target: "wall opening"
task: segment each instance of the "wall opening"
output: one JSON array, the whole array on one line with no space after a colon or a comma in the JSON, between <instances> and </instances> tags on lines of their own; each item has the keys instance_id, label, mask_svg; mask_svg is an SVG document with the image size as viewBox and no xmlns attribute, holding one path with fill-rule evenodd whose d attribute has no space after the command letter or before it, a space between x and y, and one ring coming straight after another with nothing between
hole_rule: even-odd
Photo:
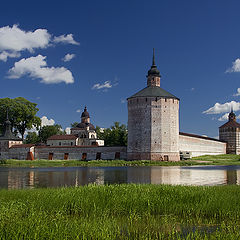
<instances>
[{"instance_id":1,"label":"wall opening","mask_svg":"<svg viewBox=\"0 0 240 240\"><path fill-rule=\"evenodd\" d=\"M53 153L49 153L48 160L53 160Z\"/></svg>"},{"instance_id":2,"label":"wall opening","mask_svg":"<svg viewBox=\"0 0 240 240\"><path fill-rule=\"evenodd\" d=\"M169 161L169 156L168 155L164 155L164 161Z\"/></svg>"},{"instance_id":3,"label":"wall opening","mask_svg":"<svg viewBox=\"0 0 240 240\"><path fill-rule=\"evenodd\" d=\"M115 159L120 159L120 152L115 152Z\"/></svg>"},{"instance_id":4,"label":"wall opening","mask_svg":"<svg viewBox=\"0 0 240 240\"><path fill-rule=\"evenodd\" d=\"M64 160L68 160L69 154L70 153L64 153Z\"/></svg>"},{"instance_id":5,"label":"wall opening","mask_svg":"<svg viewBox=\"0 0 240 240\"><path fill-rule=\"evenodd\" d=\"M97 152L96 155L96 160L100 160L101 158L101 152Z\"/></svg>"},{"instance_id":6,"label":"wall opening","mask_svg":"<svg viewBox=\"0 0 240 240\"><path fill-rule=\"evenodd\" d=\"M87 158L87 153L82 153L82 160L86 160Z\"/></svg>"},{"instance_id":7,"label":"wall opening","mask_svg":"<svg viewBox=\"0 0 240 240\"><path fill-rule=\"evenodd\" d=\"M28 152L27 155L26 161L27 160L34 160L34 157L32 152Z\"/></svg>"}]
</instances>

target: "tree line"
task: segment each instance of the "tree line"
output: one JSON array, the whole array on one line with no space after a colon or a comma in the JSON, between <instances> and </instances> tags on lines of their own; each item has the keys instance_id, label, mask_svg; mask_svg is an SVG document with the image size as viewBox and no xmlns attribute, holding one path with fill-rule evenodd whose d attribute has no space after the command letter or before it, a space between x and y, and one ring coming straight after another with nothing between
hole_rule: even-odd
<instances>
[{"instance_id":1,"label":"tree line","mask_svg":"<svg viewBox=\"0 0 240 240\"><path fill-rule=\"evenodd\" d=\"M13 99L7 98L0 98L0 136L4 133L6 117L8 111L8 116L11 123L13 133L17 136L19 133L24 141L24 143L30 143L34 144L41 143L46 143L48 138L54 135L66 134L66 132L62 129L61 125L57 124L50 126L45 126L41 127L41 119L36 115L39 110L36 103L33 103L22 97L18 97ZM114 122L114 125L109 128L101 129L98 125L96 128L98 139L101 139L105 141L105 146L127 146L127 126L118 122ZM24 139L24 136L27 130L32 130L34 127L36 131L29 131ZM78 122L71 123L71 127L76 127Z\"/></svg>"}]
</instances>

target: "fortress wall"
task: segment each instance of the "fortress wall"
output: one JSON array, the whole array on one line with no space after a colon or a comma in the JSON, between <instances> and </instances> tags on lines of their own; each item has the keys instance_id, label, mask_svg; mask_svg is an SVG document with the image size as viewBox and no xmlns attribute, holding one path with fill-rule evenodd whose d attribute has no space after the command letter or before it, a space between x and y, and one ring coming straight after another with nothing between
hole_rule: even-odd
<instances>
[{"instance_id":1,"label":"fortress wall","mask_svg":"<svg viewBox=\"0 0 240 240\"><path fill-rule=\"evenodd\" d=\"M26 160L29 152L32 152L34 156L34 147L23 147L25 146L22 147L10 148L9 151L8 159L13 159Z\"/></svg>"},{"instance_id":2,"label":"fortress wall","mask_svg":"<svg viewBox=\"0 0 240 240\"><path fill-rule=\"evenodd\" d=\"M46 146L42 147L35 147L35 154L34 158L37 159L49 159L49 154L53 153L53 160L63 160L67 153L68 155L68 160L81 160L84 153L85 154L86 152L86 160L96 160L96 157L97 153L101 153L101 155L100 159L107 160L114 160L115 158L116 153L120 153L120 157L117 158L121 159L125 159L127 158L126 147L122 146L116 147L81 147L77 146L71 147L63 147Z\"/></svg>"},{"instance_id":3,"label":"fortress wall","mask_svg":"<svg viewBox=\"0 0 240 240\"><path fill-rule=\"evenodd\" d=\"M192 157L204 155L209 155L226 154L226 144L227 143L216 140L195 135L196 136L191 136L191 134L188 135L184 133L184 136L181 132L179 135L179 151L185 151L192 152Z\"/></svg>"}]
</instances>

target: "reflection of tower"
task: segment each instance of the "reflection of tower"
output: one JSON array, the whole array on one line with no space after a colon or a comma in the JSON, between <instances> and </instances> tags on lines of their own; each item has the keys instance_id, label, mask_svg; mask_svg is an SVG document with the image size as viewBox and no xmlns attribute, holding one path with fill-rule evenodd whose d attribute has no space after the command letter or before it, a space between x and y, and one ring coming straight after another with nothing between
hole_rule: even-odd
<instances>
[{"instance_id":1,"label":"reflection of tower","mask_svg":"<svg viewBox=\"0 0 240 240\"><path fill-rule=\"evenodd\" d=\"M29 186L30 188L34 188L34 175L35 177L34 171L30 171L29 174Z\"/></svg>"},{"instance_id":2,"label":"reflection of tower","mask_svg":"<svg viewBox=\"0 0 240 240\"><path fill-rule=\"evenodd\" d=\"M153 60L151 68L148 72L147 79L147 87L128 98L128 159L131 160L137 159L142 160L155 160L176 161L180 160L179 157L179 99L170 93L161 88L160 87L160 73L155 64L155 58L153 53Z\"/></svg>"},{"instance_id":3,"label":"reflection of tower","mask_svg":"<svg viewBox=\"0 0 240 240\"><path fill-rule=\"evenodd\" d=\"M168 184L175 185L180 183L180 176L181 168L179 167L153 167L151 170L151 183L154 184Z\"/></svg>"},{"instance_id":4,"label":"reflection of tower","mask_svg":"<svg viewBox=\"0 0 240 240\"><path fill-rule=\"evenodd\" d=\"M226 170L227 174L227 184L235 185L237 182L237 171L235 170Z\"/></svg>"}]
</instances>

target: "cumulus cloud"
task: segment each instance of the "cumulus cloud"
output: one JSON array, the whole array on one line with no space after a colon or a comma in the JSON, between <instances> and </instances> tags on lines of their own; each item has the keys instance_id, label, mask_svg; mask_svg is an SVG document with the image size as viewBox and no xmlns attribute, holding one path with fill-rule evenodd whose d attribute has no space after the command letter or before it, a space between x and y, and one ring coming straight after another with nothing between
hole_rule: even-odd
<instances>
[{"instance_id":1,"label":"cumulus cloud","mask_svg":"<svg viewBox=\"0 0 240 240\"><path fill-rule=\"evenodd\" d=\"M61 35L57 37L54 37L53 42L58 43L64 43L76 45L77 45L81 44L77 42L73 39L73 34L68 34L66 35Z\"/></svg>"},{"instance_id":2,"label":"cumulus cloud","mask_svg":"<svg viewBox=\"0 0 240 240\"><path fill-rule=\"evenodd\" d=\"M65 62L67 62L71 60L75 57L75 54L67 54L61 59Z\"/></svg>"},{"instance_id":3,"label":"cumulus cloud","mask_svg":"<svg viewBox=\"0 0 240 240\"><path fill-rule=\"evenodd\" d=\"M54 37L49 33L47 29L37 29L33 31L25 31L19 28L16 24L12 26L5 26L0 28L0 61L7 61L7 57L19 57L21 51L25 51L34 52L34 50L39 48L41 49L46 48L54 44L63 42L65 43L78 45L79 43L74 40L72 34L62 35L58 37Z\"/></svg>"},{"instance_id":4,"label":"cumulus cloud","mask_svg":"<svg viewBox=\"0 0 240 240\"><path fill-rule=\"evenodd\" d=\"M121 102L122 104L126 103L126 100L122 98L121 97Z\"/></svg>"},{"instance_id":5,"label":"cumulus cloud","mask_svg":"<svg viewBox=\"0 0 240 240\"><path fill-rule=\"evenodd\" d=\"M212 107L202 113L209 114L218 114L225 113L231 111L231 109L232 107L234 111L239 111L240 109L240 102L230 101L232 102L227 102L223 104L217 103Z\"/></svg>"},{"instance_id":6,"label":"cumulus cloud","mask_svg":"<svg viewBox=\"0 0 240 240\"><path fill-rule=\"evenodd\" d=\"M240 59L238 58L232 63L232 67L226 70L226 72L230 72L228 73L233 72L240 72Z\"/></svg>"},{"instance_id":7,"label":"cumulus cloud","mask_svg":"<svg viewBox=\"0 0 240 240\"><path fill-rule=\"evenodd\" d=\"M47 84L51 84L65 82L66 84L73 83L74 79L71 72L67 69L64 67L48 67L47 64L46 60L46 56L39 55L35 57L26 58L24 58L14 64L14 68L13 66L9 71L9 73L8 78L15 79L17 79L25 75L27 75L35 79L41 79L40 83L41 82Z\"/></svg>"},{"instance_id":8,"label":"cumulus cloud","mask_svg":"<svg viewBox=\"0 0 240 240\"><path fill-rule=\"evenodd\" d=\"M97 90L102 89L107 89L112 88L112 86L111 81L106 81L102 84L98 83L93 85L92 89L94 90L97 89Z\"/></svg>"},{"instance_id":9,"label":"cumulus cloud","mask_svg":"<svg viewBox=\"0 0 240 240\"><path fill-rule=\"evenodd\" d=\"M41 127L46 126L51 126L55 124L55 121L53 119L49 119L45 116L41 117Z\"/></svg>"},{"instance_id":10,"label":"cumulus cloud","mask_svg":"<svg viewBox=\"0 0 240 240\"><path fill-rule=\"evenodd\" d=\"M237 93L235 94L232 95L234 96L240 96L240 88L237 88Z\"/></svg>"},{"instance_id":11,"label":"cumulus cloud","mask_svg":"<svg viewBox=\"0 0 240 240\"><path fill-rule=\"evenodd\" d=\"M66 127L65 130L66 134L70 134L71 133L70 129L72 129L70 127Z\"/></svg>"},{"instance_id":12,"label":"cumulus cloud","mask_svg":"<svg viewBox=\"0 0 240 240\"><path fill-rule=\"evenodd\" d=\"M12 26L13 27L7 26L0 28L0 51L13 51L17 52L19 51L26 50L33 51L34 48L46 48L50 42L51 36L46 29L38 29L32 32L30 31L27 32L19 28L17 24Z\"/></svg>"},{"instance_id":13,"label":"cumulus cloud","mask_svg":"<svg viewBox=\"0 0 240 240\"><path fill-rule=\"evenodd\" d=\"M6 62L8 58L16 58L21 56L22 55L18 52L10 52L4 51L0 53L0 61L2 61Z\"/></svg>"},{"instance_id":14,"label":"cumulus cloud","mask_svg":"<svg viewBox=\"0 0 240 240\"><path fill-rule=\"evenodd\" d=\"M228 117L229 113L226 113L223 115L219 118L218 117L218 121L224 121L228 120Z\"/></svg>"}]
</instances>

